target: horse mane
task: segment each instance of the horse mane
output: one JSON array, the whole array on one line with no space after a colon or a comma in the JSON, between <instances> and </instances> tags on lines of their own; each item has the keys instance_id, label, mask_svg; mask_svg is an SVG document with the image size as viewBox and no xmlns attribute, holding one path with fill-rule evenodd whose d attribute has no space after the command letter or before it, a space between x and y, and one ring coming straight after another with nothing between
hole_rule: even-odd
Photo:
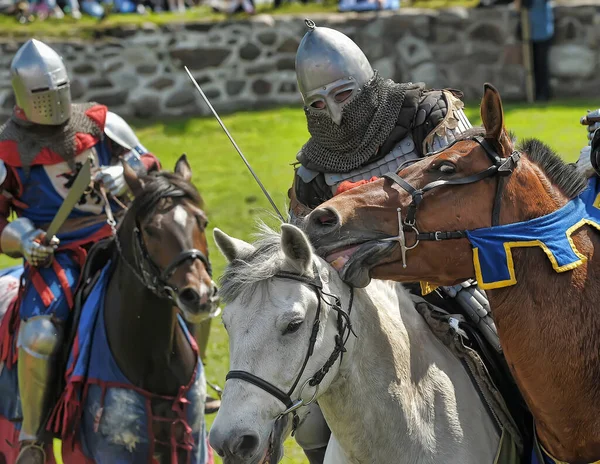
<instances>
[{"instance_id":1,"label":"horse mane","mask_svg":"<svg viewBox=\"0 0 600 464\"><path fill-rule=\"evenodd\" d=\"M565 163L561 157L550 147L538 139L530 138L520 142L517 149L527 155L528 159L542 169L553 184L555 184L568 199L572 199L581 193L587 186L587 181L585 177L573 164ZM469 129L457 137L456 141L471 139L478 136L485 136L485 128L478 126ZM513 132L509 132L509 137L515 144L516 138Z\"/></svg>"},{"instance_id":2,"label":"horse mane","mask_svg":"<svg viewBox=\"0 0 600 464\"><path fill-rule=\"evenodd\" d=\"M257 288L256 284L275 276L281 269L284 259L281 244L281 235L262 222L259 222L259 231L254 235L257 239L253 244L255 250L249 255L241 259L235 259L229 263L219 280L219 293L225 303L229 303L240 296L244 300L250 297Z\"/></svg>"},{"instance_id":3,"label":"horse mane","mask_svg":"<svg viewBox=\"0 0 600 464\"><path fill-rule=\"evenodd\" d=\"M203 207L203 201L201 195L193 184L184 180L181 176L167 171L161 171L141 178L144 183L144 187L142 193L135 197L130 209L135 217L144 217L150 214L159 204L163 199L172 198L181 198L188 199L201 208Z\"/></svg>"},{"instance_id":4,"label":"horse mane","mask_svg":"<svg viewBox=\"0 0 600 464\"><path fill-rule=\"evenodd\" d=\"M541 168L548 177L562 192L568 199L572 199L581 193L587 186L587 180L583 174L578 170L574 164L565 163L559 155L547 145L537 139L531 138L522 141L519 145L518 150L527 154L528 159Z\"/></svg>"}]
</instances>

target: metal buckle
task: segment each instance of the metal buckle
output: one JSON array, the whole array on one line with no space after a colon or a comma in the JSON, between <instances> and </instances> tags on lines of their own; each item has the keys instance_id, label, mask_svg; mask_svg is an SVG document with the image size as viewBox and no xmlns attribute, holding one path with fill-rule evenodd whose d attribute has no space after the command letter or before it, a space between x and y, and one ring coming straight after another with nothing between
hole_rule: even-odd
<instances>
[{"instance_id":1,"label":"metal buckle","mask_svg":"<svg viewBox=\"0 0 600 464\"><path fill-rule=\"evenodd\" d=\"M440 237L442 233L441 231L437 231L435 232L434 233L434 237L435 241L440 241L443 239L441 238Z\"/></svg>"},{"instance_id":2,"label":"metal buckle","mask_svg":"<svg viewBox=\"0 0 600 464\"><path fill-rule=\"evenodd\" d=\"M313 379L312 378L307 379L304 383L300 389L299 394L299 399L293 402L292 406L291 406L281 413L279 416L282 417L290 413L295 411L303 406L307 406L315 402L316 400L319 389L318 383L315 387L315 390L312 396L308 402L305 402L302 398L302 394L304 390L309 383Z\"/></svg>"}]
</instances>

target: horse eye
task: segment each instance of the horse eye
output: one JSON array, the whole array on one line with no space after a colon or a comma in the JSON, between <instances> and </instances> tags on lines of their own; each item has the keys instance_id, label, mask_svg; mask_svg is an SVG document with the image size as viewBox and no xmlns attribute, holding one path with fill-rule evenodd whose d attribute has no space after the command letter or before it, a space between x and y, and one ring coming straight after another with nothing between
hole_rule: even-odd
<instances>
[{"instance_id":1,"label":"horse eye","mask_svg":"<svg viewBox=\"0 0 600 464\"><path fill-rule=\"evenodd\" d=\"M289 323L284 332L284 335L294 333L299 330L302 324L302 321L294 321Z\"/></svg>"},{"instance_id":2,"label":"horse eye","mask_svg":"<svg viewBox=\"0 0 600 464\"><path fill-rule=\"evenodd\" d=\"M448 161L444 161L446 162L441 163L437 168L438 171L445 174L452 174L456 172L456 166Z\"/></svg>"}]
</instances>

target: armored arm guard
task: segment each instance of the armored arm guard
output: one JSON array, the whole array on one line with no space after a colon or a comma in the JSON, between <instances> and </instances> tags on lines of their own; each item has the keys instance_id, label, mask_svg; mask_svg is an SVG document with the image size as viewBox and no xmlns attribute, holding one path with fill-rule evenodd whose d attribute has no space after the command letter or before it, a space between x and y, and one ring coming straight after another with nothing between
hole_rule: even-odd
<instances>
[{"instance_id":1,"label":"armored arm guard","mask_svg":"<svg viewBox=\"0 0 600 464\"><path fill-rule=\"evenodd\" d=\"M461 95L458 91L445 90L441 91L431 91L424 94L415 117L413 132L413 136L423 155L443 148L453 142L457 136L472 127L463 109L465 104L459 99Z\"/></svg>"},{"instance_id":2,"label":"armored arm guard","mask_svg":"<svg viewBox=\"0 0 600 464\"><path fill-rule=\"evenodd\" d=\"M160 169L160 162L154 155L150 154L146 148L142 145L132 129L123 118L112 112L108 112L106 118L104 132L112 143L113 152L117 157L122 156L125 161L131 166L138 175L144 175L151 171Z\"/></svg>"},{"instance_id":3,"label":"armored arm guard","mask_svg":"<svg viewBox=\"0 0 600 464\"><path fill-rule=\"evenodd\" d=\"M334 196L331 187L326 183L324 174L319 172L308 169L301 165L296 171L293 186L295 202L303 207L304 213L301 215L305 215L310 211ZM289 206L294 207L294 205Z\"/></svg>"}]
</instances>

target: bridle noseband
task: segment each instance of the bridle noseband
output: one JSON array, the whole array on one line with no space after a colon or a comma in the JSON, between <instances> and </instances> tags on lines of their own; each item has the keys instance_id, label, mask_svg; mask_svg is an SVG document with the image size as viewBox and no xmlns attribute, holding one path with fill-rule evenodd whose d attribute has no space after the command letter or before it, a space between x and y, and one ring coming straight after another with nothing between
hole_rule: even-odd
<instances>
[{"instance_id":1,"label":"bridle noseband","mask_svg":"<svg viewBox=\"0 0 600 464\"><path fill-rule=\"evenodd\" d=\"M467 231L448 231L420 232L416 226L416 214L418 206L422 202L424 194L438 187L454 185L465 185L474 183L489 177L499 176L492 213L492 226L498 226L499 222L502 193L505 186L507 177L513 172L517 165L521 155L518 151L513 151L509 157L505 158L500 157L496 151L486 139L480 136L459 140L441 150L446 150L459 141L472 140L479 144L493 164L486 169L478 173L462 178L446 180L439 180L428 183L420 189L415 188L397 174L392 172L383 175L382 177L390 180L411 195L412 201L408 208L406 218L402 219L402 208L397 208L399 229L398 236L382 239L380 241L398 241L401 247L403 268L406 268L406 252L415 248L422 241L436 241L467 238ZM415 233L415 242L410 246L406 245L405 231L411 231Z\"/></svg>"},{"instance_id":2,"label":"bridle noseband","mask_svg":"<svg viewBox=\"0 0 600 464\"><path fill-rule=\"evenodd\" d=\"M291 413L293 417L292 424L292 436L299 425L299 417L296 412L300 407L307 406L316 401L320 384L330 369L340 357L340 363L346 350L345 346L351 334L355 334L351 326L350 318L353 302L353 287L350 287L350 295L347 313L343 311L339 296L325 293L316 263L313 267L314 278L309 278L289 272L279 272L273 277L293 280L305 284L315 291L318 301L318 306L313 324L308 348L300 371L293 384L286 393L271 383L247 371L233 370L227 374L226 379L239 379L255 385L279 400L285 405L286 409L278 415L278 419ZM337 323L338 333L335 337L335 347L330 356L321 369L320 369L303 383L297 395L298 399L292 400L292 395L305 371L308 362L314 351L320 324L322 302L338 313ZM316 388L309 401L304 401L302 394L308 386ZM324 296L330 297L334 301L328 301Z\"/></svg>"}]
</instances>

